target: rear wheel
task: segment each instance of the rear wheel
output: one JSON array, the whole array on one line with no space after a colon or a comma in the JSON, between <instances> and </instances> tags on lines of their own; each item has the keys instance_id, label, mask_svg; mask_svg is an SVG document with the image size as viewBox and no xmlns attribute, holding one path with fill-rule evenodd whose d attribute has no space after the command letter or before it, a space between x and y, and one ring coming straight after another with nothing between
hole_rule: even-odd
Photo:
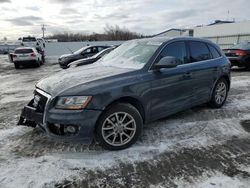
<instances>
[{"instance_id":1,"label":"rear wheel","mask_svg":"<svg viewBox=\"0 0 250 188\"><path fill-rule=\"evenodd\" d=\"M213 91L211 100L210 102L210 106L214 108L219 108L223 106L227 98L228 92L229 88L228 90L229 85L227 81L223 78L222 78L218 80L215 86Z\"/></svg>"},{"instance_id":2,"label":"rear wheel","mask_svg":"<svg viewBox=\"0 0 250 188\"><path fill-rule=\"evenodd\" d=\"M38 59L36 63L36 67L40 67L41 63L40 59Z\"/></svg>"},{"instance_id":3,"label":"rear wheel","mask_svg":"<svg viewBox=\"0 0 250 188\"><path fill-rule=\"evenodd\" d=\"M129 104L123 103L117 103L109 108L108 110L103 113L97 123L96 133L97 139L104 148L110 150L119 150L127 148L135 143L141 133L143 125L143 121L141 116L137 109L133 106Z\"/></svg>"},{"instance_id":4,"label":"rear wheel","mask_svg":"<svg viewBox=\"0 0 250 188\"><path fill-rule=\"evenodd\" d=\"M45 58L43 54L42 59L42 64L46 63L45 62Z\"/></svg>"}]
</instances>

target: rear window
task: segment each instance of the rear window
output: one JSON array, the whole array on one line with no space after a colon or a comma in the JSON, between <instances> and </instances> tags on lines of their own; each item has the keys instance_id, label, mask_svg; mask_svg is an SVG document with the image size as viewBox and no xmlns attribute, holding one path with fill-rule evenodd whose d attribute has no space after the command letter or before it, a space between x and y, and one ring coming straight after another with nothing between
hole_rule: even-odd
<instances>
[{"instance_id":1,"label":"rear window","mask_svg":"<svg viewBox=\"0 0 250 188\"><path fill-rule=\"evenodd\" d=\"M244 42L238 44L231 47L230 49L239 49L246 50L250 50L250 42L248 41Z\"/></svg>"},{"instance_id":2,"label":"rear window","mask_svg":"<svg viewBox=\"0 0 250 188\"><path fill-rule=\"evenodd\" d=\"M17 49L17 51L16 49L14 53L19 54L33 53L33 50L31 49Z\"/></svg>"},{"instance_id":3,"label":"rear window","mask_svg":"<svg viewBox=\"0 0 250 188\"><path fill-rule=\"evenodd\" d=\"M191 57L191 62L195 62L207 60L212 58L210 58L210 53L208 48L205 43L193 41L194 42L189 42Z\"/></svg>"},{"instance_id":4,"label":"rear window","mask_svg":"<svg viewBox=\"0 0 250 188\"><path fill-rule=\"evenodd\" d=\"M25 42L36 42L36 38L34 37L24 37L22 41Z\"/></svg>"},{"instance_id":5,"label":"rear window","mask_svg":"<svg viewBox=\"0 0 250 188\"><path fill-rule=\"evenodd\" d=\"M209 44L208 45L209 49L213 58L216 59L214 58L219 58L221 55L216 48Z\"/></svg>"}]
</instances>

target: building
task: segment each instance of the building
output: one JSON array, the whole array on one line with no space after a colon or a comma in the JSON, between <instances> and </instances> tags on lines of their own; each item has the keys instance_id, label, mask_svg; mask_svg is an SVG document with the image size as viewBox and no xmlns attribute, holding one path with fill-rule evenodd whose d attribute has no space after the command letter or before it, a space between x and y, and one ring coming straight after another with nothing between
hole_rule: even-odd
<instances>
[{"instance_id":1,"label":"building","mask_svg":"<svg viewBox=\"0 0 250 188\"><path fill-rule=\"evenodd\" d=\"M193 36L192 31L193 30L185 29L177 29L173 28L168 30L167 30L158 34L154 35L154 37L171 37L169 38L180 36Z\"/></svg>"},{"instance_id":2,"label":"building","mask_svg":"<svg viewBox=\"0 0 250 188\"><path fill-rule=\"evenodd\" d=\"M172 38L170 37L183 36L192 36L201 38L205 38L210 40L217 44L223 49L230 47L235 44L246 41L250 41L250 20L248 21L237 22L231 21L225 21L217 20L213 23L208 25L195 27L192 29L170 29L154 36L166 36Z\"/></svg>"},{"instance_id":3,"label":"building","mask_svg":"<svg viewBox=\"0 0 250 188\"><path fill-rule=\"evenodd\" d=\"M206 38L214 42L220 46L223 49L227 48L235 44L245 41L250 41L250 21L235 22L221 21L215 21L215 23L205 26L196 27L192 30L194 30L194 37Z\"/></svg>"}]
</instances>

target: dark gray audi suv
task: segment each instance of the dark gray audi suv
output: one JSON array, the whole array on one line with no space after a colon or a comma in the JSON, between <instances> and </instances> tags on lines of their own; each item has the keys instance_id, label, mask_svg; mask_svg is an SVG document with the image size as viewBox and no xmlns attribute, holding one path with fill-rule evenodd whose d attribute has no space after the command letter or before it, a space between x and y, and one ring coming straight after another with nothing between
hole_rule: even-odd
<instances>
[{"instance_id":1,"label":"dark gray audi suv","mask_svg":"<svg viewBox=\"0 0 250 188\"><path fill-rule=\"evenodd\" d=\"M39 81L34 92L34 97L22 111L18 125L39 126L51 137L59 139L68 140L89 141L95 136L101 145L106 149L115 150L123 149L128 147L135 143L142 131L143 125L153 121L200 104L208 103L212 108L220 108L225 103L230 86L230 64L228 59L223 54L218 46L207 40L195 38L150 38L146 39L134 40L126 42L95 63L88 65L62 71L58 73L45 78Z\"/></svg>"}]
</instances>

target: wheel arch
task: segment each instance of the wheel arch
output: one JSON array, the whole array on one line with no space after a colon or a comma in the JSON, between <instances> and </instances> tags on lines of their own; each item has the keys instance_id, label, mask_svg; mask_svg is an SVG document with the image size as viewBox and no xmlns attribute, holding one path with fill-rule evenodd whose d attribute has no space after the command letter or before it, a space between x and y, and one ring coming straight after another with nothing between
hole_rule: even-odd
<instances>
[{"instance_id":1,"label":"wheel arch","mask_svg":"<svg viewBox=\"0 0 250 188\"><path fill-rule=\"evenodd\" d=\"M134 97L128 96L123 96L125 97L121 97L117 99L116 99L108 104L108 105L103 109L106 110L112 106L113 105L117 103L127 103L135 107L139 112L143 120L143 123L145 123L146 112L144 107L141 101L138 99Z\"/></svg>"},{"instance_id":2,"label":"wheel arch","mask_svg":"<svg viewBox=\"0 0 250 188\"><path fill-rule=\"evenodd\" d=\"M223 78L227 81L228 85L228 90L229 90L231 85L231 81L228 75L222 75L219 79Z\"/></svg>"},{"instance_id":3,"label":"wheel arch","mask_svg":"<svg viewBox=\"0 0 250 188\"><path fill-rule=\"evenodd\" d=\"M224 79L227 81L228 85L228 92L230 90L231 80L230 82L230 77L227 75L222 75L214 82L210 95L210 99L211 99L214 89L218 81L223 78Z\"/></svg>"}]
</instances>

